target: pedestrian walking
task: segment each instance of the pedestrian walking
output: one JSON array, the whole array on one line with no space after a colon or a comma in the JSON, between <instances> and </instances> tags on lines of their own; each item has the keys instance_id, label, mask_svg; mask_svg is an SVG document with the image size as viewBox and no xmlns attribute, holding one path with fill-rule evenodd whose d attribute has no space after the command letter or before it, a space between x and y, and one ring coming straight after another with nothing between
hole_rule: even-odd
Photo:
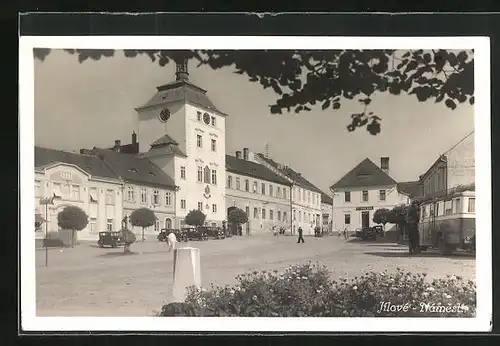
<instances>
[{"instance_id":1,"label":"pedestrian walking","mask_svg":"<svg viewBox=\"0 0 500 346\"><path fill-rule=\"evenodd\" d=\"M167 239L167 244L169 249L169 253L171 250L175 250L176 245L177 241L176 235L172 232L168 234Z\"/></svg>"},{"instance_id":2,"label":"pedestrian walking","mask_svg":"<svg viewBox=\"0 0 500 346\"><path fill-rule=\"evenodd\" d=\"M303 236L303 231L301 227L299 227L298 230L298 239L297 243L305 243Z\"/></svg>"},{"instance_id":3,"label":"pedestrian walking","mask_svg":"<svg viewBox=\"0 0 500 346\"><path fill-rule=\"evenodd\" d=\"M348 238L348 231L347 227L345 227L343 232L344 236L344 238L347 242Z\"/></svg>"}]
</instances>

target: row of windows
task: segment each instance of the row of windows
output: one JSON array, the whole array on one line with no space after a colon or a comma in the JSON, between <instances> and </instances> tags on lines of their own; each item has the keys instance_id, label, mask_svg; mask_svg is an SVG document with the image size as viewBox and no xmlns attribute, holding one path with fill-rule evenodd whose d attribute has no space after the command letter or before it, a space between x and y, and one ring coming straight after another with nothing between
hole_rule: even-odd
<instances>
[{"instance_id":1,"label":"row of windows","mask_svg":"<svg viewBox=\"0 0 500 346\"><path fill-rule=\"evenodd\" d=\"M203 148L203 139L202 135L198 134L196 135L196 139L197 147L199 148ZM216 152L217 150L217 140L213 138L212 138L210 143L210 147L212 152Z\"/></svg>"},{"instance_id":2,"label":"row of windows","mask_svg":"<svg viewBox=\"0 0 500 346\"><path fill-rule=\"evenodd\" d=\"M97 228L98 222L97 218L89 218L89 231L92 235L101 231ZM114 226L114 219L112 219L108 218L106 221L106 230L111 232L114 231L115 231Z\"/></svg>"},{"instance_id":3,"label":"row of windows","mask_svg":"<svg viewBox=\"0 0 500 346\"><path fill-rule=\"evenodd\" d=\"M67 200L75 200L80 201L82 197L81 194L81 186L74 184L66 184L55 182L52 185L52 194ZM116 191L112 189L107 189L105 192L105 203L109 205L114 205L116 201ZM98 189L92 186L89 190L89 203L98 203ZM37 180L35 182L35 197L42 197L42 186L41 181ZM47 187L49 186L47 183Z\"/></svg>"},{"instance_id":4,"label":"row of windows","mask_svg":"<svg viewBox=\"0 0 500 346\"><path fill-rule=\"evenodd\" d=\"M151 196L149 196L149 192L147 188L140 188L140 204L148 204L149 202L154 205L159 205L172 206L172 192L167 191L163 194L160 190L154 189L152 192ZM136 202L136 189L131 186L127 186L127 202Z\"/></svg>"},{"instance_id":5,"label":"row of windows","mask_svg":"<svg viewBox=\"0 0 500 346\"><path fill-rule=\"evenodd\" d=\"M180 201L180 205L181 209L186 210L186 201L185 199L181 199ZM197 209L201 211L203 211L203 202L198 202L197 205ZM211 211L212 209L212 213L217 213L217 206L216 204L212 204ZM207 207L206 209L208 209Z\"/></svg>"},{"instance_id":6,"label":"row of windows","mask_svg":"<svg viewBox=\"0 0 500 346\"><path fill-rule=\"evenodd\" d=\"M428 217L445 215L458 214L464 212L462 205L463 201L467 200L467 213L475 213L475 198L465 198L457 198L447 201L439 202L421 207L420 215L421 221L422 221Z\"/></svg>"},{"instance_id":7,"label":"row of windows","mask_svg":"<svg viewBox=\"0 0 500 346\"><path fill-rule=\"evenodd\" d=\"M297 196L297 201L301 201L305 203L311 204L311 201L314 206L319 206L321 202L320 195L311 192L301 188L294 188L292 193L294 193L292 197L295 202Z\"/></svg>"},{"instance_id":8,"label":"row of windows","mask_svg":"<svg viewBox=\"0 0 500 346\"><path fill-rule=\"evenodd\" d=\"M198 165L197 170L197 182L216 185L217 183L217 170L213 169L211 169L207 166L204 168Z\"/></svg>"},{"instance_id":9,"label":"row of windows","mask_svg":"<svg viewBox=\"0 0 500 346\"><path fill-rule=\"evenodd\" d=\"M276 220L286 222L287 220L287 212L282 212L279 210L276 211L272 209L260 208L260 212L259 213L259 208L255 207L253 209L253 219L260 219L264 220L268 218L270 220L274 220L276 215ZM247 214L249 214L250 208L246 206L246 210ZM250 218L250 215L247 216Z\"/></svg>"},{"instance_id":10,"label":"row of windows","mask_svg":"<svg viewBox=\"0 0 500 346\"><path fill-rule=\"evenodd\" d=\"M297 212L295 209L293 212L293 220L296 221L297 221L297 214L298 216L298 221L301 222L307 222L312 223L310 222L315 222L313 213L308 213L300 211Z\"/></svg>"},{"instance_id":11,"label":"row of windows","mask_svg":"<svg viewBox=\"0 0 500 346\"><path fill-rule=\"evenodd\" d=\"M201 121L200 122L203 120L203 117L210 117L209 123L210 125L215 127L216 125L216 118L217 117L208 115L208 113L205 113L205 116L201 111L197 111L197 121Z\"/></svg>"},{"instance_id":12,"label":"row of windows","mask_svg":"<svg viewBox=\"0 0 500 346\"><path fill-rule=\"evenodd\" d=\"M263 195L267 195L273 197L286 199L288 198L288 194L286 189L279 186L276 187L276 190L274 190L274 185L270 184L266 185L267 184L261 181L260 188L260 193ZM256 193L259 193L258 185L258 181L253 181L252 185L252 189L250 191L250 180L245 178L244 183L244 191ZM227 178L227 182L226 186L229 190L233 188L233 177L229 175ZM235 185L234 189L241 190L241 181L239 177L235 177Z\"/></svg>"},{"instance_id":13,"label":"row of windows","mask_svg":"<svg viewBox=\"0 0 500 346\"><path fill-rule=\"evenodd\" d=\"M369 192L368 190L365 190L361 191L361 201L366 202L370 201L369 200ZM378 191L378 200L381 201L386 201L386 190L384 189L382 189ZM344 202L351 202L351 192L349 191L345 191L344 194Z\"/></svg>"}]
</instances>

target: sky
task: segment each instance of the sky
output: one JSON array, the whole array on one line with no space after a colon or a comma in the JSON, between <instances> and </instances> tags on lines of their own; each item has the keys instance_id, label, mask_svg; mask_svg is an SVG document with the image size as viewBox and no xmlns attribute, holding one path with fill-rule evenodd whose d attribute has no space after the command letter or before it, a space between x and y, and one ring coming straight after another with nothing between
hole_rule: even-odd
<instances>
[{"instance_id":1,"label":"sky","mask_svg":"<svg viewBox=\"0 0 500 346\"><path fill-rule=\"evenodd\" d=\"M370 135L363 127L349 133L345 127L350 123L350 114L361 111L362 107L357 101L343 100L340 110L313 108L311 112L274 114L270 113L269 106L277 98L274 92L248 80L247 76L234 73L231 67L213 70L205 66L199 68L194 61L189 64L190 81L207 90L207 94L217 108L229 115L226 121L226 147L228 155L247 146L252 152L263 152L267 142L270 158L290 166L322 190L328 192L328 188L364 159L369 158L379 166L381 157L390 157L390 175L397 181L417 180L437 158L474 129L473 106L462 104L453 112L442 103L436 104L432 101L420 102L413 96L403 95L395 96L381 93L373 97L370 109L382 118L382 132L375 136ZM175 79L175 66L171 63L162 68L145 56L126 58L120 50L113 57L79 63L77 57L59 50L53 50L44 61L35 60L35 145L69 151L95 147L112 147L115 140L121 140L123 145L130 143L132 130L137 132L137 112L133 109L145 103L156 93L156 87Z\"/></svg>"}]
</instances>

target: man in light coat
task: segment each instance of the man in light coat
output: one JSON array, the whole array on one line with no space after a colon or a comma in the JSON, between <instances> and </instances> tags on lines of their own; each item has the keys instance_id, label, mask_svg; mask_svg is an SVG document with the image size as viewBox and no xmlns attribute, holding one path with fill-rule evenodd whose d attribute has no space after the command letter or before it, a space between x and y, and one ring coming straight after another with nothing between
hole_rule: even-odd
<instances>
[{"instance_id":1,"label":"man in light coat","mask_svg":"<svg viewBox=\"0 0 500 346\"><path fill-rule=\"evenodd\" d=\"M169 253L171 250L175 250L175 247L177 242L176 235L172 232L170 232L167 237L167 244L169 248Z\"/></svg>"}]
</instances>

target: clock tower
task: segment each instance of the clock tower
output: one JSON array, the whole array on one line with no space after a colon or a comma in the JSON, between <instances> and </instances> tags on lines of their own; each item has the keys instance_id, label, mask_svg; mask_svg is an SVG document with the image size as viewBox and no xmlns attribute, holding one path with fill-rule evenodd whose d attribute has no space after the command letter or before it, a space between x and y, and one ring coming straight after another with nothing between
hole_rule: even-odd
<instances>
[{"instance_id":1,"label":"clock tower","mask_svg":"<svg viewBox=\"0 0 500 346\"><path fill-rule=\"evenodd\" d=\"M185 215L191 210L200 209L205 214L208 225L216 224L220 226L222 222L226 218L225 195L225 123L227 115L219 110L206 95L207 91L190 82L189 77L187 59L176 64L176 77L175 81L157 87L157 92L147 103L140 107L136 108L138 115L138 137L140 153L155 163L173 178L179 188L176 194L176 215L179 223L177 227L181 226Z\"/></svg>"}]
</instances>

